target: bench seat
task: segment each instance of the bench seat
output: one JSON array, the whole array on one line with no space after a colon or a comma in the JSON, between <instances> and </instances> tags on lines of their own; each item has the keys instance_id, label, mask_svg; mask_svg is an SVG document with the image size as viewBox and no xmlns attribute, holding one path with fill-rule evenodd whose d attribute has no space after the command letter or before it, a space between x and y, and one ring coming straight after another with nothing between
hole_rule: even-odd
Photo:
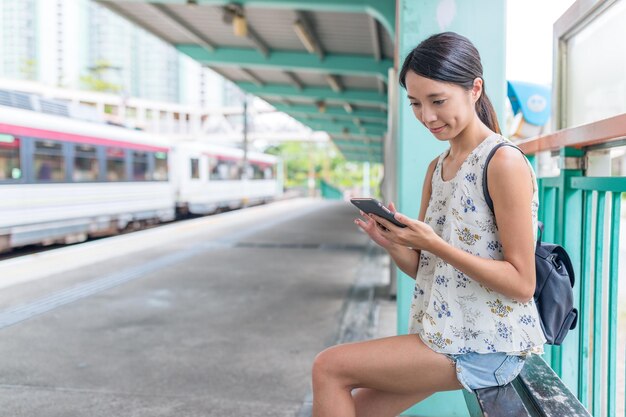
<instances>
[{"instance_id":1,"label":"bench seat","mask_svg":"<svg viewBox=\"0 0 626 417\"><path fill-rule=\"evenodd\" d=\"M463 390L466 403L471 417L480 417L485 416L496 417L592 417L589 413L575 396L540 356L533 355L527 361L519 376L510 383L500 387L493 387L476 390L476 394Z\"/></svg>"}]
</instances>

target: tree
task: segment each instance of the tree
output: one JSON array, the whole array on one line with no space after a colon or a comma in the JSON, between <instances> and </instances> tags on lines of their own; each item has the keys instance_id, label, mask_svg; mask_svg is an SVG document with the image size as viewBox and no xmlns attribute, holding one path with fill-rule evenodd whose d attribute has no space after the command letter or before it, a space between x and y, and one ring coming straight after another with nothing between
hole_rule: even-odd
<instances>
[{"instance_id":1,"label":"tree","mask_svg":"<svg viewBox=\"0 0 626 417\"><path fill-rule=\"evenodd\" d=\"M120 68L113 66L106 60L97 60L94 66L88 68L89 73L80 77L81 82L83 83L88 90L93 91L118 93L122 91L122 85L107 81L105 78L106 73L112 70L120 71Z\"/></svg>"},{"instance_id":2,"label":"tree","mask_svg":"<svg viewBox=\"0 0 626 417\"><path fill-rule=\"evenodd\" d=\"M323 178L329 183L343 190L351 190L362 187L363 177L363 164L359 162L348 161L337 149L333 143L311 143L295 142L285 142L267 149L267 153L275 155L281 158L285 167L285 179L284 183L286 188L306 188L310 170L312 169L316 180ZM379 196L379 182L382 176L382 164L371 164L370 187L375 196Z\"/></svg>"},{"instance_id":3,"label":"tree","mask_svg":"<svg viewBox=\"0 0 626 417\"><path fill-rule=\"evenodd\" d=\"M25 59L20 69L20 71L26 80L35 80L37 75L37 69L36 65L37 63L35 59Z\"/></svg>"}]
</instances>

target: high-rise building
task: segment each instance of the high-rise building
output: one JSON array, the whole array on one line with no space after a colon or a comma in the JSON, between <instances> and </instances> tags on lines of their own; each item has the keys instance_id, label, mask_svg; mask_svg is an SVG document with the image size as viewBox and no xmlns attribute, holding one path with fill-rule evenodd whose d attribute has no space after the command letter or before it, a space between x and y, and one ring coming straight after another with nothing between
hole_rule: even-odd
<instances>
[{"instance_id":1,"label":"high-rise building","mask_svg":"<svg viewBox=\"0 0 626 417\"><path fill-rule=\"evenodd\" d=\"M37 25L37 18L36 11L38 0L0 0L0 73L12 78L33 80L38 78Z\"/></svg>"},{"instance_id":2,"label":"high-rise building","mask_svg":"<svg viewBox=\"0 0 626 417\"><path fill-rule=\"evenodd\" d=\"M121 94L150 99L176 102L180 102L179 79L179 54L172 46L165 43L151 34L96 3L90 2L89 4L88 57L89 66L85 69L92 77L99 77L120 89Z\"/></svg>"},{"instance_id":3,"label":"high-rise building","mask_svg":"<svg viewBox=\"0 0 626 417\"><path fill-rule=\"evenodd\" d=\"M222 78L191 59L181 54L173 47L102 6L90 0L0 0L0 77L36 80L48 85L87 89L115 89L121 95L207 107L224 105L225 96Z\"/></svg>"}]
</instances>

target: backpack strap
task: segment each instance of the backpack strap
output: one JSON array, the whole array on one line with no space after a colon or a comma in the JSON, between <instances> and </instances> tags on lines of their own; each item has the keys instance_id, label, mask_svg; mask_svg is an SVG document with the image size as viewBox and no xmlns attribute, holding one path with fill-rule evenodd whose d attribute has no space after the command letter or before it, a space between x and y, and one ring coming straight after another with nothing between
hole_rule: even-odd
<instances>
[{"instance_id":1,"label":"backpack strap","mask_svg":"<svg viewBox=\"0 0 626 417\"><path fill-rule=\"evenodd\" d=\"M483 192L485 200L493 215L494 211L493 202L489 194L487 178L488 165L493 156L498 149L504 146L510 146L518 150L525 156L524 152L520 148L513 144L509 142L502 142L495 145L487 156L483 170Z\"/></svg>"},{"instance_id":2,"label":"backpack strap","mask_svg":"<svg viewBox=\"0 0 626 417\"><path fill-rule=\"evenodd\" d=\"M491 160L496 151L500 148L504 146L509 146L518 149L525 157L525 153L518 147L514 144L509 142L502 142L495 145L487 156L483 170L483 190L484 198L493 215L494 214L494 210L492 198L490 196L488 188L487 175L489 161ZM538 220L539 234L538 232L537 245L540 244L543 232L543 223Z\"/></svg>"}]
</instances>

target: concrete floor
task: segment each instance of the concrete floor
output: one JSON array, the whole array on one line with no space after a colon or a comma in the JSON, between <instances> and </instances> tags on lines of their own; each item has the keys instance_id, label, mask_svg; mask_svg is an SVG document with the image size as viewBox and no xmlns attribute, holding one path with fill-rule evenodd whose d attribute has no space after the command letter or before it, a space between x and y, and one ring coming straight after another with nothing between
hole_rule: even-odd
<instances>
[{"instance_id":1,"label":"concrete floor","mask_svg":"<svg viewBox=\"0 0 626 417\"><path fill-rule=\"evenodd\" d=\"M310 367L316 354L336 341L339 325L346 311L346 300L364 262L368 238L351 222L358 212L349 203L314 200L297 200L190 221L185 227L178 224L162 227L157 245L154 230L134 234L131 250L113 254L123 240L107 239L89 247L61 252L58 260L47 258L49 274L41 274L41 257L28 260L36 276L0 289L0 359L0 416L68 417L73 416L296 416L310 390ZM380 300L375 335L395 334L395 303ZM11 270L4 268L2 276L11 276Z\"/></svg>"}]
</instances>

